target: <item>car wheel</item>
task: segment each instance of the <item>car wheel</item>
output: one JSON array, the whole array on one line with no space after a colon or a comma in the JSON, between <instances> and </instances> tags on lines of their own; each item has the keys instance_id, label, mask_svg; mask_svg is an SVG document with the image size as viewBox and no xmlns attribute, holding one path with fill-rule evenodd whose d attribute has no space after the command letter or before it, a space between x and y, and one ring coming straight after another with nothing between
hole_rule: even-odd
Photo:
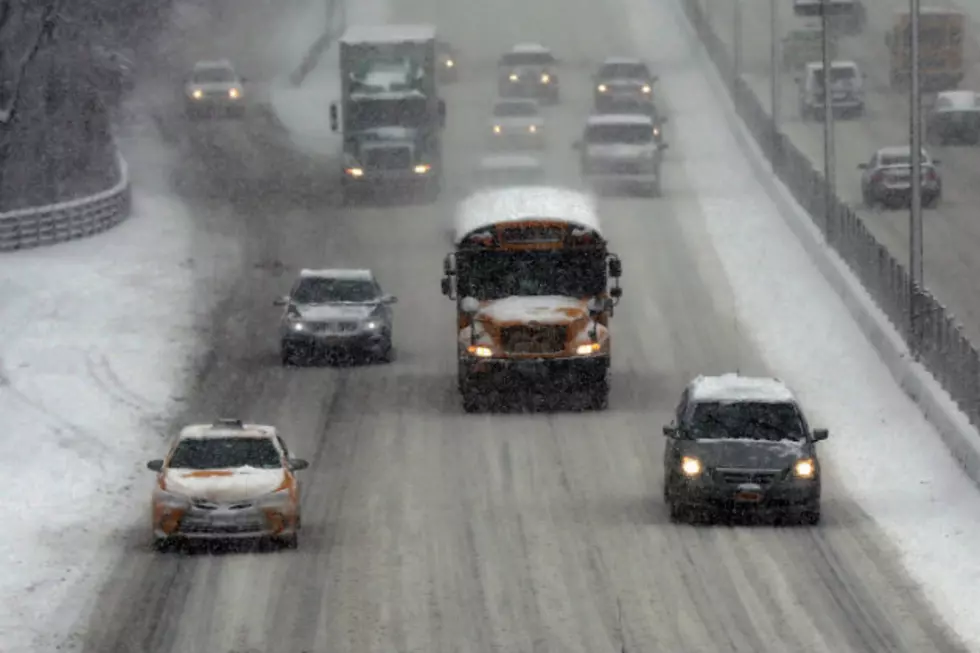
<instances>
[{"instance_id":1,"label":"car wheel","mask_svg":"<svg viewBox=\"0 0 980 653\"><path fill-rule=\"evenodd\" d=\"M152 549L158 553L167 553L173 550L174 546L173 540L169 538L162 538L154 537L152 544Z\"/></svg>"},{"instance_id":2,"label":"car wheel","mask_svg":"<svg viewBox=\"0 0 980 653\"><path fill-rule=\"evenodd\" d=\"M601 380L588 390L589 408L592 410L598 411L607 410L609 403L609 392L610 392L608 380Z\"/></svg>"},{"instance_id":3,"label":"car wheel","mask_svg":"<svg viewBox=\"0 0 980 653\"><path fill-rule=\"evenodd\" d=\"M384 363L391 363L394 358L394 349L391 337L389 334L381 345L380 351L377 357L378 361Z\"/></svg>"},{"instance_id":4,"label":"car wheel","mask_svg":"<svg viewBox=\"0 0 980 653\"><path fill-rule=\"evenodd\" d=\"M284 342L281 345L281 361L283 366L285 367L300 366L300 354L295 344Z\"/></svg>"},{"instance_id":5,"label":"car wheel","mask_svg":"<svg viewBox=\"0 0 980 653\"><path fill-rule=\"evenodd\" d=\"M462 402L463 410L467 413L474 413L481 412L482 408L482 398L478 393L471 389L466 389L462 391Z\"/></svg>"},{"instance_id":6,"label":"car wheel","mask_svg":"<svg viewBox=\"0 0 980 653\"><path fill-rule=\"evenodd\" d=\"M819 524L821 520L821 509L819 504L809 506L800 512L799 517L799 523L802 525L814 526Z\"/></svg>"},{"instance_id":7,"label":"car wheel","mask_svg":"<svg viewBox=\"0 0 980 653\"><path fill-rule=\"evenodd\" d=\"M298 549L299 541L298 533L293 533L293 534L281 537L276 540L276 543L281 549L294 550Z\"/></svg>"},{"instance_id":8,"label":"car wheel","mask_svg":"<svg viewBox=\"0 0 980 653\"><path fill-rule=\"evenodd\" d=\"M934 195L923 198L922 204L924 208L931 209L935 209L939 204L941 199L939 194Z\"/></svg>"}]
</instances>

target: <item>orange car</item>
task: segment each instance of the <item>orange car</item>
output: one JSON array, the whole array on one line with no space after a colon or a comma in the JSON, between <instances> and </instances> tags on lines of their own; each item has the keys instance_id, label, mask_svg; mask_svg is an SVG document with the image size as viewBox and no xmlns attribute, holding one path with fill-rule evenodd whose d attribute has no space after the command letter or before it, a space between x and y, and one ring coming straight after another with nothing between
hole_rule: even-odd
<instances>
[{"instance_id":1,"label":"orange car","mask_svg":"<svg viewBox=\"0 0 980 653\"><path fill-rule=\"evenodd\" d=\"M291 457L285 443L272 426L243 423L239 420L222 419L210 424L191 425L182 429L166 458L148 461L147 467L159 473L152 498L152 527L155 546L160 550L177 541L241 539L270 539L288 548L297 547L300 527L300 487L294 473L309 466L307 461Z\"/></svg>"}]
</instances>

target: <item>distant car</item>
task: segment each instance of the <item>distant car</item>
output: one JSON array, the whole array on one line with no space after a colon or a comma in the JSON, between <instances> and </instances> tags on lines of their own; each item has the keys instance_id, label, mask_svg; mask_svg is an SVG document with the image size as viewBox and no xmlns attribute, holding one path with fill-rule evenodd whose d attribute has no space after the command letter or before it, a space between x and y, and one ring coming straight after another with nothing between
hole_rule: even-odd
<instances>
[{"instance_id":1,"label":"distant car","mask_svg":"<svg viewBox=\"0 0 980 653\"><path fill-rule=\"evenodd\" d=\"M603 62L594 76L594 105L596 110L603 110L604 105L617 103L624 100L653 102L654 85L657 79L642 60L622 57L610 57Z\"/></svg>"},{"instance_id":2,"label":"distant car","mask_svg":"<svg viewBox=\"0 0 980 653\"><path fill-rule=\"evenodd\" d=\"M602 103L602 109L596 111L593 115L624 115L637 114L646 116L652 119L654 140L659 144L665 143L664 126L668 120L660 111L654 102L642 100L624 98Z\"/></svg>"},{"instance_id":3,"label":"distant car","mask_svg":"<svg viewBox=\"0 0 980 653\"><path fill-rule=\"evenodd\" d=\"M490 134L493 145L501 147L523 149L527 148L540 149L545 146L545 120L540 110L538 102L532 99L498 99L494 105L490 122Z\"/></svg>"},{"instance_id":4,"label":"distant car","mask_svg":"<svg viewBox=\"0 0 980 653\"><path fill-rule=\"evenodd\" d=\"M319 270L303 269L300 273L289 294L274 303L285 308L280 323L281 358L283 365L297 365L308 361L320 354L342 351L346 353L368 355L388 363L393 355L393 317L391 305L398 301L396 297L384 293L371 270L363 269L339 269Z\"/></svg>"},{"instance_id":5,"label":"distant car","mask_svg":"<svg viewBox=\"0 0 980 653\"><path fill-rule=\"evenodd\" d=\"M855 117L863 116L865 106L865 93L862 74L857 64L852 61L833 61L831 65L830 86L830 96L831 107L835 115ZM797 78L799 98L800 114L802 120L822 120L825 104L824 74L822 61L812 61L805 64L801 73Z\"/></svg>"},{"instance_id":6,"label":"distant car","mask_svg":"<svg viewBox=\"0 0 980 653\"><path fill-rule=\"evenodd\" d=\"M515 153L513 154L502 154L484 157L480 160L474 173L474 181L477 188L544 185L546 178L545 169L541 159L527 154Z\"/></svg>"},{"instance_id":7,"label":"distant car","mask_svg":"<svg viewBox=\"0 0 980 653\"><path fill-rule=\"evenodd\" d=\"M980 144L980 94L973 91L958 90L939 93L926 118L926 137L929 143L942 146L955 144L970 145Z\"/></svg>"},{"instance_id":8,"label":"distant car","mask_svg":"<svg viewBox=\"0 0 980 653\"><path fill-rule=\"evenodd\" d=\"M458 81L459 62L456 50L449 43L442 41L436 41L437 73L439 80L444 83L451 83Z\"/></svg>"},{"instance_id":9,"label":"distant car","mask_svg":"<svg viewBox=\"0 0 980 653\"><path fill-rule=\"evenodd\" d=\"M880 204L893 209L910 205L912 192L911 169L911 148L907 146L896 146L879 149L868 163L859 164L859 169L863 170L861 181L862 201L867 208ZM937 167L939 161L931 158L927 151L923 150L921 157L921 200L924 207L933 208L940 203L942 192L942 180Z\"/></svg>"},{"instance_id":10,"label":"distant car","mask_svg":"<svg viewBox=\"0 0 980 653\"><path fill-rule=\"evenodd\" d=\"M549 49L539 44L528 43L515 45L511 51L502 55L498 63L498 95L503 98L528 97L554 104L560 100L559 80L556 69L557 60Z\"/></svg>"},{"instance_id":11,"label":"distant car","mask_svg":"<svg viewBox=\"0 0 980 653\"><path fill-rule=\"evenodd\" d=\"M662 151L668 148L666 143L659 142L654 132L657 126L649 116L640 114L604 114L589 116L581 139L573 145L580 153L580 165L583 178L595 186L626 186L640 189L647 195L656 197L662 194L661 168Z\"/></svg>"},{"instance_id":12,"label":"distant car","mask_svg":"<svg viewBox=\"0 0 980 653\"><path fill-rule=\"evenodd\" d=\"M301 523L300 484L294 473L309 466L307 461L292 457L275 427L225 419L209 424L193 424L182 429L165 458L149 461L146 466L159 474L152 496L152 524L154 544L159 549L165 549L168 545L198 540L269 539L289 548L297 547Z\"/></svg>"},{"instance_id":13,"label":"distant car","mask_svg":"<svg viewBox=\"0 0 980 653\"><path fill-rule=\"evenodd\" d=\"M663 429L667 442L664 454L664 495L672 521L685 521L696 511L727 512L746 510L774 511L809 524L818 524L821 514L821 467L815 444L828 438L828 432L823 429L811 429L795 396L779 379L746 377L736 374L700 376L685 387L672 423Z\"/></svg>"},{"instance_id":14,"label":"distant car","mask_svg":"<svg viewBox=\"0 0 980 653\"><path fill-rule=\"evenodd\" d=\"M245 79L238 74L229 60L218 60L216 61L202 61L195 64L186 82L184 90L186 115L192 119L216 117L227 117L242 118L245 113L245 94L244 87Z\"/></svg>"}]
</instances>

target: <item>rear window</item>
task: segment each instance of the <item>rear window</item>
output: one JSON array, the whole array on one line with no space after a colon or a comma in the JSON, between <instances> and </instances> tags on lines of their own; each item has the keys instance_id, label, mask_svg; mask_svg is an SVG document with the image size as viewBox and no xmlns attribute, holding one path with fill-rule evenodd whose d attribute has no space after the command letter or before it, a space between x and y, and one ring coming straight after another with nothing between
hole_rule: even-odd
<instances>
[{"instance_id":1,"label":"rear window","mask_svg":"<svg viewBox=\"0 0 980 653\"><path fill-rule=\"evenodd\" d=\"M281 455L270 439L253 437L216 437L214 438L187 439L180 442L174 451L169 461L169 468L203 470L248 467L271 469L282 468Z\"/></svg>"},{"instance_id":2,"label":"rear window","mask_svg":"<svg viewBox=\"0 0 980 653\"><path fill-rule=\"evenodd\" d=\"M494 116L499 117L533 117L539 114L538 106L532 102L503 102L495 104L493 112Z\"/></svg>"},{"instance_id":3,"label":"rear window","mask_svg":"<svg viewBox=\"0 0 980 653\"><path fill-rule=\"evenodd\" d=\"M857 73L855 69L851 67L831 67L831 83L842 82L854 80L857 78ZM823 84L824 75L823 73L823 69L816 69L814 72L814 78L817 84L819 85Z\"/></svg>"},{"instance_id":4,"label":"rear window","mask_svg":"<svg viewBox=\"0 0 980 653\"><path fill-rule=\"evenodd\" d=\"M612 143L646 143L651 141L653 137L653 128L647 125L639 124L615 124L611 125L592 125L586 128L585 141L593 144Z\"/></svg>"},{"instance_id":5,"label":"rear window","mask_svg":"<svg viewBox=\"0 0 980 653\"><path fill-rule=\"evenodd\" d=\"M604 79L649 79L650 75L648 70L644 63L614 63L612 64L606 64L601 67L598 76Z\"/></svg>"},{"instance_id":6,"label":"rear window","mask_svg":"<svg viewBox=\"0 0 980 653\"><path fill-rule=\"evenodd\" d=\"M880 156L880 166L911 166L911 158L910 154L889 154ZM930 160L927 153L923 152L921 156L921 162L924 164L928 164Z\"/></svg>"},{"instance_id":7,"label":"rear window","mask_svg":"<svg viewBox=\"0 0 980 653\"><path fill-rule=\"evenodd\" d=\"M702 402L695 404L688 426L694 439L737 439L775 441L785 440L802 441L807 437L803 419L797 407L793 403L743 402Z\"/></svg>"},{"instance_id":8,"label":"rear window","mask_svg":"<svg viewBox=\"0 0 980 653\"><path fill-rule=\"evenodd\" d=\"M500 65L513 67L522 66L545 66L553 64L555 60L552 54L547 52L525 52L518 53L512 52L502 56L500 60Z\"/></svg>"}]
</instances>

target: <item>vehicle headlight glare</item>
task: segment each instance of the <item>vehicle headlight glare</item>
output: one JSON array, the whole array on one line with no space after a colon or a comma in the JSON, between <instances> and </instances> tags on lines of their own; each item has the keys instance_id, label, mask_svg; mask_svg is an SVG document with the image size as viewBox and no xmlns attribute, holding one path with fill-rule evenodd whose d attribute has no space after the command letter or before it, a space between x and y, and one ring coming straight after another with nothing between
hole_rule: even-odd
<instances>
[{"instance_id":1,"label":"vehicle headlight glare","mask_svg":"<svg viewBox=\"0 0 980 653\"><path fill-rule=\"evenodd\" d=\"M236 99L240 97L240 90L236 88L231 88L229 91L229 97L233 99Z\"/></svg>"},{"instance_id":2,"label":"vehicle headlight glare","mask_svg":"<svg viewBox=\"0 0 980 653\"><path fill-rule=\"evenodd\" d=\"M641 92L644 94L649 94L653 91L652 90L651 86L647 85L645 85L641 88Z\"/></svg>"},{"instance_id":3,"label":"vehicle headlight glare","mask_svg":"<svg viewBox=\"0 0 980 653\"><path fill-rule=\"evenodd\" d=\"M376 321L371 320L373 321L369 321L364 324L364 328L368 330L375 330L379 327L379 323Z\"/></svg>"},{"instance_id":4,"label":"vehicle headlight glare","mask_svg":"<svg viewBox=\"0 0 980 653\"><path fill-rule=\"evenodd\" d=\"M608 88L605 84L600 84L597 89L599 93L603 93L607 92Z\"/></svg>"},{"instance_id":5,"label":"vehicle headlight glare","mask_svg":"<svg viewBox=\"0 0 980 653\"><path fill-rule=\"evenodd\" d=\"M455 65L453 60L452 59L448 59L445 63L445 64L447 68L451 68Z\"/></svg>"},{"instance_id":6,"label":"vehicle headlight glare","mask_svg":"<svg viewBox=\"0 0 980 653\"><path fill-rule=\"evenodd\" d=\"M587 344L579 345L576 349L576 354L582 356L590 355L597 352L601 349L600 343L589 343Z\"/></svg>"},{"instance_id":7,"label":"vehicle headlight glare","mask_svg":"<svg viewBox=\"0 0 980 653\"><path fill-rule=\"evenodd\" d=\"M362 177L364 173L362 168L353 167L346 170L346 171L349 176L356 178Z\"/></svg>"},{"instance_id":8,"label":"vehicle headlight glare","mask_svg":"<svg viewBox=\"0 0 980 653\"><path fill-rule=\"evenodd\" d=\"M546 84L550 82L551 80L550 75L548 74L542 74L541 77L541 82Z\"/></svg>"},{"instance_id":9,"label":"vehicle headlight glare","mask_svg":"<svg viewBox=\"0 0 980 653\"><path fill-rule=\"evenodd\" d=\"M686 476L693 477L699 475L702 471L702 464L697 458L691 457L684 457L681 462L681 470Z\"/></svg>"},{"instance_id":10,"label":"vehicle headlight glare","mask_svg":"<svg viewBox=\"0 0 980 653\"><path fill-rule=\"evenodd\" d=\"M416 174L424 174L428 172L432 167L428 164L419 164L413 167Z\"/></svg>"},{"instance_id":11,"label":"vehicle headlight glare","mask_svg":"<svg viewBox=\"0 0 980 653\"><path fill-rule=\"evenodd\" d=\"M493 130L494 133L499 134L501 133L502 129L500 125L494 125Z\"/></svg>"},{"instance_id":12,"label":"vehicle headlight glare","mask_svg":"<svg viewBox=\"0 0 980 653\"><path fill-rule=\"evenodd\" d=\"M537 126L533 125L530 125L529 128L529 132L531 133L535 133L538 131Z\"/></svg>"},{"instance_id":13,"label":"vehicle headlight glare","mask_svg":"<svg viewBox=\"0 0 980 653\"><path fill-rule=\"evenodd\" d=\"M485 346L479 346L475 345L468 348L469 353L477 357L485 358L493 356L492 348Z\"/></svg>"},{"instance_id":14,"label":"vehicle headlight glare","mask_svg":"<svg viewBox=\"0 0 980 653\"><path fill-rule=\"evenodd\" d=\"M815 474L816 470L814 462L809 459L804 459L796 462L794 466L794 474L799 478L812 478Z\"/></svg>"},{"instance_id":15,"label":"vehicle headlight glare","mask_svg":"<svg viewBox=\"0 0 980 653\"><path fill-rule=\"evenodd\" d=\"M511 73L509 77L510 81L515 82L519 80L519 76L515 73Z\"/></svg>"},{"instance_id":16,"label":"vehicle headlight glare","mask_svg":"<svg viewBox=\"0 0 980 653\"><path fill-rule=\"evenodd\" d=\"M197 99L201 99L203 96L203 91L200 89L193 89L192 94L193 98Z\"/></svg>"},{"instance_id":17,"label":"vehicle headlight glare","mask_svg":"<svg viewBox=\"0 0 980 653\"><path fill-rule=\"evenodd\" d=\"M292 323L291 327L293 331L300 332L305 331L307 327L305 323L301 321L297 321Z\"/></svg>"}]
</instances>

